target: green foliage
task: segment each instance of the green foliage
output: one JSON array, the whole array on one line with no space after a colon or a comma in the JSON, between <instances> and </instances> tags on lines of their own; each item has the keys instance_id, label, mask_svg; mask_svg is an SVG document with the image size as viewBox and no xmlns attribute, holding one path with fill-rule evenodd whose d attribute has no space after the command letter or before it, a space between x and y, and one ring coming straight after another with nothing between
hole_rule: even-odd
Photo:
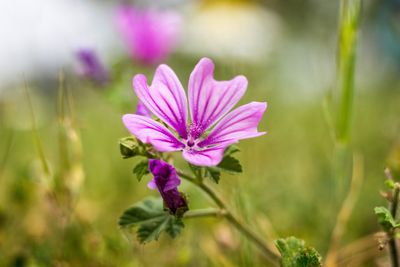
<instances>
[{"instance_id":1,"label":"green foliage","mask_svg":"<svg viewBox=\"0 0 400 267\"><path fill-rule=\"evenodd\" d=\"M122 138L119 140L120 148L120 152L123 158L125 159L137 156L143 156L149 158L153 157L152 153L151 152L151 147L143 143L139 140L133 136L129 136L129 137Z\"/></svg>"},{"instance_id":2,"label":"green foliage","mask_svg":"<svg viewBox=\"0 0 400 267\"><path fill-rule=\"evenodd\" d=\"M149 173L148 166L148 159L146 159L141 161L134 167L133 172L133 174L135 174L138 181L140 182L143 176Z\"/></svg>"},{"instance_id":3,"label":"green foliage","mask_svg":"<svg viewBox=\"0 0 400 267\"><path fill-rule=\"evenodd\" d=\"M224 152L224 156L229 156L237 152L240 152L240 150L237 146L233 145L229 146Z\"/></svg>"},{"instance_id":4,"label":"green foliage","mask_svg":"<svg viewBox=\"0 0 400 267\"><path fill-rule=\"evenodd\" d=\"M338 89L340 92L340 99L338 103L337 116L337 137L339 141L347 143L351 132L351 123L354 93L355 89L354 83L357 41L361 10L361 0L340 0L340 19L337 55L338 59L337 64L338 68L337 75L337 81Z\"/></svg>"},{"instance_id":5,"label":"green foliage","mask_svg":"<svg viewBox=\"0 0 400 267\"><path fill-rule=\"evenodd\" d=\"M388 209L384 207L375 207L374 211L378 218L378 220L379 224L383 227L386 232L392 231L394 229L400 227L400 223L396 223L392 215Z\"/></svg>"},{"instance_id":6,"label":"green foliage","mask_svg":"<svg viewBox=\"0 0 400 267\"><path fill-rule=\"evenodd\" d=\"M208 177L217 184L218 184L220 179L221 173L219 169L215 167L207 167L206 170L206 177Z\"/></svg>"},{"instance_id":7,"label":"green foliage","mask_svg":"<svg viewBox=\"0 0 400 267\"><path fill-rule=\"evenodd\" d=\"M161 199L151 198L146 198L125 211L119 219L119 225L123 228L128 228L137 227L137 237L141 243L146 243L153 240L157 240L162 232L166 232L174 239L181 231L184 225L181 219L174 216L163 208L163 204Z\"/></svg>"},{"instance_id":8,"label":"green foliage","mask_svg":"<svg viewBox=\"0 0 400 267\"><path fill-rule=\"evenodd\" d=\"M218 184L221 176L221 171L224 171L232 174L241 173L242 171L242 167L239 161L231 155L233 154L240 151L236 146L229 146L224 152L224 156L222 160L217 166L213 167L205 167L205 177L209 177L212 181ZM200 167L190 165L193 172L196 176L198 175Z\"/></svg>"},{"instance_id":9,"label":"green foliage","mask_svg":"<svg viewBox=\"0 0 400 267\"><path fill-rule=\"evenodd\" d=\"M227 148L224 152L224 157L220 163L217 166L220 170L228 172L232 174L239 173L243 172L242 171L242 167L239 161L231 155L240 151L238 147L233 145Z\"/></svg>"},{"instance_id":10,"label":"green foliage","mask_svg":"<svg viewBox=\"0 0 400 267\"><path fill-rule=\"evenodd\" d=\"M241 173L242 171L242 167L239 161L235 158L229 155L226 155L217 167L220 169L229 173L235 174L236 173Z\"/></svg>"},{"instance_id":11,"label":"green foliage","mask_svg":"<svg viewBox=\"0 0 400 267\"><path fill-rule=\"evenodd\" d=\"M275 241L275 244L281 254L282 258L281 263L283 267L318 267L322 266L321 262L322 258L318 252L314 248L310 247L305 247L305 241L301 240L294 237L290 237L285 239L279 239Z\"/></svg>"}]
</instances>

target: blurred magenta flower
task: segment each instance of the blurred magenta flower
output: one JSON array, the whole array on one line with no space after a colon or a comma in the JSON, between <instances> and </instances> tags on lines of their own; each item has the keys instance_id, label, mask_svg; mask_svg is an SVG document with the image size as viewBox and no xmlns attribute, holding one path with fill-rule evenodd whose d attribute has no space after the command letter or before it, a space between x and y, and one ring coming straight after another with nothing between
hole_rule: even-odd
<instances>
[{"instance_id":1,"label":"blurred magenta flower","mask_svg":"<svg viewBox=\"0 0 400 267\"><path fill-rule=\"evenodd\" d=\"M178 209L182 209L182 211L186 211L188 209L186 201L177 188L180 184L180 180L174 167L165 162L161 160L155 159L149 159L149 171L153 174L154 178L149 182L148 187L152 189L157 189L162 197L166 206L170 209L173 214L177 214L176 213Z\"/></svg>"},{"instance_id":2,"label":"blurred magenta flower","mask_svg":"<svg viewBox=\"0 0 400 267\"><path fill-rule=\"evenodd\" d=\"M116 18L117 26L129 50L130 55L135 59L145 64L156 64L162 62L176 47L180 30L181 20L179 14L172 11L158 11L150 9L140 10L128 5L122 5L117 11Z\"/></svg>"},{"instance_id":3,"label":"blurred magenta flower","mask_svg":"<svg viewBox=\"0 0 400 267\"><path fill-rule=\"evenodd\" d=\"M136 107L136 114L139 115L145 116L147 117L151 117L151 113L141 101L139 101Z\"/></svg>"},{"instance_id":4,"label":"blurred magenta flower","mask_svg":"<svg viewBox=\"0 0 400 267\"><path fill-rule=\"evenodd\" d=\"M148 86L146 77L142 74L136 75L133 79L134 90L142 103L155 115L167 125L176 131L177 135L173 134L166 126L150 118L134 114L125 114L122 119L127 129L134 135L143 142L152 144L154 148L162 152L183 151L183 157L192 164L200 166L216 166L222 159L225 148L241 139L256 137L265 134L265 132L258 132L257 127L267 106L265 102L254 102L241 106L230 112L233 107L243 96L247 87L247 79L240 75L229 81L217 81L213 79L214 65L209 58L203 58L196 66L190 76L188 90L190 117L190 123L188 119L188 106L186 94L179 80L173 71L166 65L160 65L157 69L152 84Z\"/></svg>"},{"instance_id":5,"label":"blurred magenta flower","mask_svg":"<svg viewBox=\"0 0 400 267\"><path fill-rule=\"evenodd\" d=\"M78 72L84 77L97 83L103 85L108 82L109 78L108 72L106 68L99 59L97 55L94 50L90 49L80 49L77 53L77 57L80 63Z\"/></svg>"}]
</instances>

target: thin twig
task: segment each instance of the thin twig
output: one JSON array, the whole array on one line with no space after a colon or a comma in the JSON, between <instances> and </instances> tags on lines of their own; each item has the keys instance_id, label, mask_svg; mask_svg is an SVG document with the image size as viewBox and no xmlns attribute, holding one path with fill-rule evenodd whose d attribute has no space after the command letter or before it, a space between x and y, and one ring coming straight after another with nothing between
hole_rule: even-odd
<instances>
[{"instance_id":1,"label":"thin twig","mask_svg":"<svg viewBox=\"0 0 400 267\"><path fill-rule=\"evenodd\" d=\"M191 218L208 217L222 217L226 215L226 211L224 210L211 208L209 209L191 210L187 211L183 216L183 218L187 219Z\"/></svg>"},{"instance_id":2,"label":"thin twig","mask_svg":"<svg viewBox=\"0 0 400 267\"><path fill-rule=\"evenodd\" d=\"M200 188L215 202L218 207L226 212L224 217L241 233L244 235L260 249L265 257L269 262L275 266L279 266L280 256L276 254L273 250L271 250L263 240L256 234L234 216L227 208L227 206L217 194L209 187L205 184L194 177L181 171L177 170L178 175L182 178L186 179Z\"/></svg>"},{"instance_id":3,"label":"thin twig","mask_svg":"<svg viewBox=\"0 0 400 267\"><path fill-rule=\"evenodd\" d=\"M400 266L399 259L395 236L395 230L393 230L390 236L389 243L389 250L392 267L398 267ZM398 207L399 198L400 186L398 183L395 183L395 186L393 195L393 199L390 206L391 206L390 209L392 217L396 220Z\"/></svg>"}]
</instances>

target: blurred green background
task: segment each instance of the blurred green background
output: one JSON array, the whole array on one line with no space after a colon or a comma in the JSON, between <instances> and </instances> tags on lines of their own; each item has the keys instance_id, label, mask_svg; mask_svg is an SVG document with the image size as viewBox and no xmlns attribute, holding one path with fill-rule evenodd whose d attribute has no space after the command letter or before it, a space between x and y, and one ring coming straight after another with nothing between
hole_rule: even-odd
<instances>
[{"instance_id":1,"label":"blurred green background","mask_svg":"<svg viewBox=\"0 0 400 267\"><path fill-rule=\"evenodd\" d=\"M400 58L400 2L395 0L365 1L362 12L359 41L357 46L356 81L351 141L347 153L335 140L331 126L330 99L336 95L336 61L339 9L339 1L266 1L169 1L161 6L179 11L183 17L183 31L179 46L165 62L176 72L185 88L191 71L202 55L212 58L216 65L216 78L223 81L241 73L249 79L249 85L246 94L239 104L255 101L268 101L268 108L258 129L269 132L265 136L240 142L241 151L238 155L244 169L242 175L224 175L219 185L210 184L220 192L237 214L266 240L295 235L325 255L330 245L330 238L342 200L349 188L350 175L340 176L337 171L343 163L350 162L354 152L362 159L363 181L360 193L341 242L343 246L380 230L372 208L386 203L378 192L384 189L384 168L389 165L397 171L400 156L399 122L400 106L399 78ZM118 139L129 135L120 120L124 113L134 113L137 100L130 86L133 74L142 73L152 77L156 66L143 66L128 57L122 45L115 44L115 50L99 48L100 54L110 72L111 81L105 86L99 86L78 76L74 67L73 45L70 52L60 51L60 62L27 70L23 67L1 79L0 90L0 266L265 266L256 249L221 219L187 220L182 234L173 240L163 235L158 242L140 245L132 235L120 230L117 224L118 218L125 209L145 196L158 194L147 188L148 175L140 184L131 172L137 159L123 160L119 153ZM185 180L179 189L189 195L191 209L213 206L212 202ZM378 241L364 264L351 263L342 266L377 266L384 263L385 251L378 251ZM93 2L112 13L117 2ZM180 153L175 153L176 165L183 169L188 168ZM345 173L351 174L351 167L345 165ZM14 61L8 61L1 66L13 65ZM2 46L4 56L9 48Z\"/></svg>"}]
</instances>

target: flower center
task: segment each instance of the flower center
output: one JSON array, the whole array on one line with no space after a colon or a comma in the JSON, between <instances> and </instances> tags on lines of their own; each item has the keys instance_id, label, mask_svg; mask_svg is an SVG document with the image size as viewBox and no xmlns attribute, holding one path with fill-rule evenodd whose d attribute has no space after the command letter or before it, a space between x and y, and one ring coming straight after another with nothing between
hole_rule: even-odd
<instances>
[{"instance_id":1,"label":"flower center","mask_svg":"<svg viewBox=\"0 0 400 267\"><path fill-rule=\"evenodd\" d=\"M185 150L192 150L197 149L197 140L195 140L190 134L187 139L183 140L182 140L185 145Z\"/></svg>"},{"instance_id":2,"label":"flower center","mask_svg":"<svg viewBox=\"0 0 400 267\"><path fill-rule=\"evenodd\" d=\"M193 147L195 144L196 143L192 140L188 140L187 142L187 146L189 147Z\"/></svg>"}]
</instances>

